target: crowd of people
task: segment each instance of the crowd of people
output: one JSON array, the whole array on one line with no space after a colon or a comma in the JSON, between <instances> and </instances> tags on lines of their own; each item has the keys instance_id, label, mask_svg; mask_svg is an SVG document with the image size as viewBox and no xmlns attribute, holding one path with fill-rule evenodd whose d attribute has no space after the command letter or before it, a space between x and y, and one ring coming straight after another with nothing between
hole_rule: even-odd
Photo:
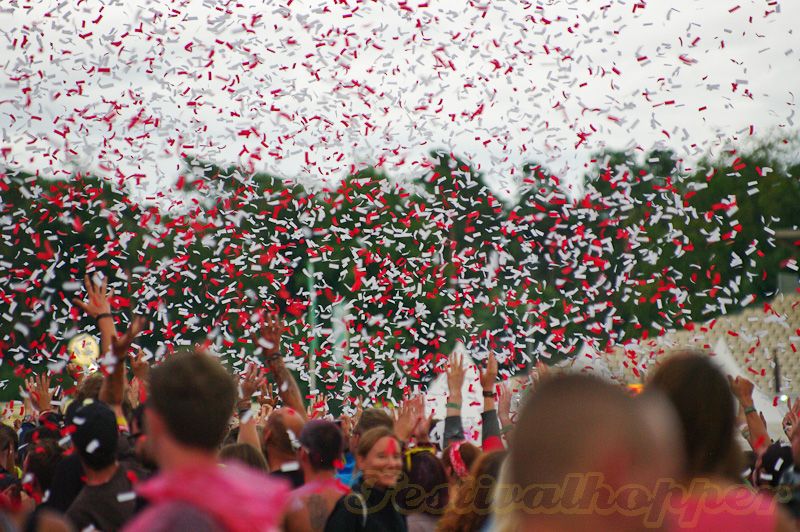
<instances>
[{"instance_id":1,"label":"crowd of people","mask_svg":"<svg viewBox=\"0 0 800 532\"><path fill-rule=\"evenodd\" d=\"M337 532L375 531L668 530L794 530L800 517L800 404L791 404L784 421L785 439L773 440L753 401L753 383L724 376L707 354L687 351L670 354L650 374L642 392L635 395L622 386L583 373L556 373L540 363L521 390L513 389L498 376L498 362L491 354L479 370L479 382L465 383L468 368L460 355L451 355L446 372L449 393L443 419L427 411L424 394L408 398L396 409L360 406L352 416L335 416L308 407L280 351L283 323L277 314L266 315L255 349L257 360L236 377L212 354L198 347L173 354L154 365L133 344L146 321L136 317L123 334L116 332L119 319L112 315L107 286L86 279L87 298L74 302L97 323L105 364L93 373L67 366L78 385L55 396L48 373L28 374L24 399L33 411L15 426L0 424L1 530L259 531L266 530ZM466 439L461 414L464 386L478 386L483 396L479 441ZM523 395L519 409L511 409L514 392Z\"/></svg>"}]
</instances>

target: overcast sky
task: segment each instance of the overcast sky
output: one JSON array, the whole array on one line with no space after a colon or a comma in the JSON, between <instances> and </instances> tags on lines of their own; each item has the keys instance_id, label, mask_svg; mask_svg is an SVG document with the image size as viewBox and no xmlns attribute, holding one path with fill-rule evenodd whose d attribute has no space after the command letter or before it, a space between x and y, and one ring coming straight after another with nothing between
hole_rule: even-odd
<instances>
[{"instance_id":1,"label":"overcast sky","mask_svg":"<svg viewBox=\"0 0 800 532\"><path fill-rule=\"evenodd\" d=\"M0 88L0 145L5 165L50 172L76 168L125 177L142 196L166 189L179 173L181 152L221 163L235 163L316 184L341 177L354 165L382 163L388 173L403 177L420 173L427 152L441 147L472 161L501 193L513 189L514 175L526 161L544 162L561 176L578 176L591 153L605 146L632 149L666 143L692 164L699 155L730 141L775 134L791 134L797 130L797 89L800 85L800 39L793 27L800 19L800 2L727 0L667 2L571 1L495 1L483 3L428 0L362 2L238 1L153 2L141 0L6 2L0 4L0 38L3 78Z\"/></svg>"}]
</instances>

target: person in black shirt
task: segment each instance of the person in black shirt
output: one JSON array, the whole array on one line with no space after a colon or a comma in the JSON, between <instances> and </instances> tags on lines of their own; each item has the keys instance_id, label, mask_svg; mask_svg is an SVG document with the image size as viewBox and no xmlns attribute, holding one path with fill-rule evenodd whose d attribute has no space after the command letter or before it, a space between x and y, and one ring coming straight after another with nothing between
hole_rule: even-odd
<instances>
[{"instance_id":1,"label":"person in black shirt","mask_svg":"<svg viewBox=\"0 0 800 532\"><path fill-rule=\"evenodd\" d=\"M128 477L128 472L116 459L119 436L116 415L108 406L101 402L95 401L79 409L73 420L76 427L72 440L86 475L86 483L67 511L67 516L79 531L91 526L107 532L118 530L133 516L136 506L132 480Z\"/></svg>"},{"instance_id":2,"label":"person in black shirt","mask_svg":"<svg viewBox=\"0 0 800 532\"><path fill-rule=\"evenodd\" d=\"M325 526L325 532L346 532L379 530L389 532L407 532L406 517L398 508L394 489L402 472L401 445L392 431L384 427L368 430L360 439L356 454L356 459L359 470L363 472L362 478L353 488L353 492L342 497L336 504Z\"/></svg>"}]
</instances>

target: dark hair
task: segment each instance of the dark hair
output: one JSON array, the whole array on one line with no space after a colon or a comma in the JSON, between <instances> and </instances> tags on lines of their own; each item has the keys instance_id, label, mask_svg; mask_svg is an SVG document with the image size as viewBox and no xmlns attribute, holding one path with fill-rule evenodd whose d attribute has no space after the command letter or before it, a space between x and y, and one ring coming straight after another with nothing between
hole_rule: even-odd
<instances>
[{"instance_id":1,"label":"dark hair","mask_svg":"<svg viewBox=\"0 0 800 532\"><path fill-rule=\"evenodd\" d=\"M33 476L35 483L39 490L43 493L50 489L52 484L56 469L62 458L62 449L54 439L43 439L38 442L30 444L25 465L25 471Z\"/></svg>"},{"instance_id":2,"label":"dark hair","mask_svg":"<svg viewBox=\"0 0 800 532\"><path fill-rule=\"evenodd\" d=\"M251 445L247 443L235 443L224 446L220 451L219 456L221 461L236 460L251 468L265 472L269 471L266 460L261 452Z\"/></svg>"},{"instance_id":3,"label":"dark hair","mask_svg":"<svg viewBox=\"0 0 800 532\"><path fill-rule=\"evenodd\" d=\"M377 408L368 408L363 411L356 425L353 430L353 435L361 435L372 429L380 427L388 428L390 431L394 429L394 423L392 419L384 410Z\"/></svg>"},{"instance_id":4,"label":"dark hair","mask_svg":"<svg viewBox=\"0 0 800 532\"><path fill-rule=\"evenodd\" d=\"M683 439L686 459L685 476L687 480L703 475L720 474L732 480L737 480L740 472L741 455L734 440L735 406L728 380L705 353L698 351L679 351L666 359L654 372L647 386L663 392L675 409L683 429Z\"/></svg>"},{"instance_id":5,"label":"dark hair","mask_svg":"<svg viewBox=\"0 0 800 532\"><path fill-rule=\"evenodd\" d=\"M46 424L36 427L26 427L20 434L17 458L17 464L23 464L26 456L31 446L44 439L52 439L57 441L61 439L61 429L49 422L44 423Z\"/></svg>"},{"instance_id":6,"label":"dark hair","mask_svg":"<svg viewBox=\"0 0 800 532\"><path fill-rule=\"evenodd\" d=\"M152 370L150 380L150 393L149 404L162 417L171 436L180 443L189 447L212 451L218 448L226 433L237 395L237 387L234 380L218 360L201 351L183 351L173 355Z\"/></svg>"},{"instance_id":7,"label":"dark hair","mask_svg":"<svg viewBox=\"0 0 800 532\"><path fill-rule=\"evenodd\" d=\"M438 525L438 530L469 531L480 530L491 512L494 488L497 482L502 464L506 456L506 451L491 451L483 454L477 459L464 482L457 491L456 497L447 508Z\"/></svg>"},{"instance_id":8,"label":"dark hair","mask_svg":"<svg viewBox=\"0 0 800 532\"><path fill-rule=\"evenodd\" d=\"M341 430L332 422L325 420L310 420L304 427L298 439L300 443L308 453L312 469L316 471L325 470L333 470L337 461L341 459L344 448L344 439Z\"/></svg>"},{"instance_id":9,"label":"dark hair","mask_svg":"<svg viewBox=\"0 0 800 532\"><path fill-rule=\"evenodd\" d=\"M116 415L105 403L94 401L76 410L73 420L75 428L71 438L81 460L89 469L100 470L112 465L116 460L119 438L119 434Z\"/></svg>"},{"instance_id":10,"label":"dark hair","mask_svg":"<svg viewBox=\"0 0 800 532\"><path fill-rule=\"evenodd\" d=\"M754 479L757 487L765 485L773 488L777 488L780 482L783 473L793 465L793 460L791 444L782 442L775 442L768 447L761 457L761 463L754 475Z\"/></svg>"},{"instance_id":11,"label":"dark hair","mask_svg":"<svg viewBox=\"0 0 800 532\"><path fill-rule=\"evenodd\" d=\"M449 500L449 492L448 479L444 467L432 448L414 448L406 450L403 463L404 480L398 488L397 493L397 504L404 510L411 513L418 512L436 516L441 515Z\"/></svg>"}]
</instances>

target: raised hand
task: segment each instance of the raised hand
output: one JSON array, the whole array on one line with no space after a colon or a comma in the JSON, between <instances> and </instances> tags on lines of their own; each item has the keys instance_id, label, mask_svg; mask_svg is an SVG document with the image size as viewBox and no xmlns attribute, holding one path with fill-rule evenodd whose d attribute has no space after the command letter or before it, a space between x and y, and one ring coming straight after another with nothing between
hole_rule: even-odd
<instances>
[{"instance_id":1,"label":"raised hand","mask_svg":"<svg viewBox=\"0 0 800 532\"><path fill-rule=\"evenodd\" d=\"M80 386L84 378L84 372L82 367L76 363L72 362L67 364L66 369L67 373L74 379L76 386Z\"/></svg>"},{"instance_id":2,"label":"raised hand","mask_svg":"<svg viewBox=\"0 0 800 532\"><path fill-rule=\"evenodd\" d=\"M136 315L126 331L122 336L113 336L111 341L112 345L112 351L119 362L120 361L125 360L132 344L135 339L144 328L147 322L146 318L144 316Z\"/></svg>"},{"instance_id":3,"label":"raised hand","mask_svg":"<svg viewBox=\"0 0 800 532\"><path fill-rule=\"evenodd\" d=\"M97 287L92 281L88 275L85 275L84 282L87 294L88 300L84 301L79 298L74 298L73 303L82 309L89 316L96 319L101 315L106 315L111 313L110 299L113 297L113 290L109 291L107 288L107 278L104 278L101 286Z\"/></svg>"},{"instance_id":4,"label":"raised hand","mask_svg":"<svg viewBox=\"0 0 800 532\"><path fill-rule=\"evenodd\" d=\"M348 439L352 433L352 431L354 426L353 419L349 416L345 414L339 415L340 427L343 435Z\"/></svg>"},{"instance_id":5,"label":"raised hand","mask_svg":"<svg viewBox=\"0 0 800 532\"><path fill-rule=\"evenodd\" d=\"M134 378L130 383L126 390L127 396L129 401L132 408L136 408L139 404L140 393L141 383L140 379Z\"/></svg>"},{"instance_id":6,"label":"raised hand","mask_svg":"<svg viewBox=\"0 0 800 532\"><path fill-rule=\"evenodd\" d=\"M422 417L422 411L421 413L423 395L418 396L404 401L398 411L394 426L395 433L400 441L408 441L418 423Z\"/></svg>"},{"instance_id":7,"label":"raised hand","mask_svg":"<svg viewBox=\"0 0 800 532\"><path fill-rule=\"evenodd\" d=\"M266 377L260 376L260 368L255 364L250 364L241 379L240 383L242 395L242 401L247 400L249 405L250 400L254 393L262 387L266 381Z\"/></svg>"},{"instance_id":8,"label":"raised hand","mask_svg":"<svg viewBox=\"0 0 800 532\"><path fill-rule=\"evenodd\" d=\"M449 360L449 363L447 373L447 379L449 391L451 397L458 396L460 397L465 377L466 370L463 364L463 355L455 353L451 353Z\"/></svg>"},{"instance_id":9,"label":"raised hand","mask_svg":"<svg viewBox=\"0 0 800 532\"><path fill-rule=\"evenodd\" d=\"M274 377L278 392L284 406L288 406L307 418L307 410L298 386L291 372L287 369L280 352L280 340L285 329L283 321L277 312L267 313L257 341L260 349L256 350L257 355L260 351L269 366L270 371Z\"/></svg>"},{"instance_id":10,"label":"raised hand","mask_svg":"<svg viewBox=\"0 0 800 532\"><path fill-rule=\"evenodd\" d=\"M26 389L31 399L32 406L40 413L51 409L52 402L54 391L50 389L50 379L46 372L44 372L38 375L34 375L25 379L25 383Z\"/></svg>"},{"instance_id":11,"label":"raised hand","mask_svg":"<svg viewBox=\"0 0 800 532\"><path fill-rule=\"evenodd\" d=\"M498 388L498 418L502 426L504 427L514 424L510 414L512 395L511 391L506 383L502 383Z\"/></svg>"},{"instance_id":12,"label":"raised hand","mask_svg":"<svg viewBox=\"0 0 800 532\"><path fill-rule=\"evenodd\" d=\"M110 337L111 350L116 360L112 370L103 380L100 391L99 399L115 408L119 407L122 403L124 396L126 384L125 371L125 361L128 356L132 343L144 327L146 323L146 319L142 316L135 316L129 327L123 335L119 338L114 331Z\"/></svg>"},{"instance_id":13,"label":"raised hand","mask_svg":"<svg viewBox=\"0 0 800 532\"><path fill-rule=\"evenodd\" d=\"M274 408L276 403L273 393L272 385L265 377L260 388L260 394L257 398L257 401L262 407L266 405Z\"/></svg>"},{"instance_id":14,"label":"raised hand","mask_svg":"<svg viewBox=\"0 0 800 532\"><path fill-rule=\"evenodd\" d=\"M278 313L272 312L266 315L264 322L260 330L260 337L257 344L263 349L264 356L269 360L273 358L279 357L280 351L280 342L284 329L284 325L282 320Z\"/></svg>"},{"instance_id":15,"label":"raised hand","mask_svg":"<svg viewBox=\"0 0 800 532\"><path fill-rule=\"evenodd\" d=\"M307 406L306 411L307 419L320 419L324 418L327 412L327 398L324 396L320 396L316 399L312 399L311 403Z\"/></svg>"},{"instance_id":16,"label":"raised hand","mask_svg":"<svg viewBox=\"0 0 800 532\"><path fill-rule=\"evenodd\" d=\"M797 399L793 404L790 398L787 402L788 410L782 421L783 430L790 442L794 432L798 426L798 419L800 419L800 399Z\"/></svg>"},{"instance_id":17,"label":"raised hand","mask_svg":"<svg viewBox=\"0 0 800 532\"><path fill-rule=\"evenodd\" d=\"M360 420L361 416L363 412L363 399L360 395L356 400L356 404L355 413L352 420L353 426L354 428Z\"/></svg>"},{"instance_id":18,"label":"raised hand","mask_svg":"<svg viewBox=\"0 0 800 532\"><path fill-rule=\"evenodd\" d=\"M754 384L749 380L744 377L738 377L734 378L730 375L727 376L730 384L731 390L734 395L744 407L752 406L752 397L754 389Z\"/></svg>"},{"instance_id":19,"label":"raised hand","mask_svg":"<svg viewBox=\"0 0 800 532\"><path fill-rule=\"evenodd\" d=\"M430 442L430 433L433 421L433 412L427 417L424 416L424 398L422 404L422 408L419 412L418 422L414 428L412 435L418 444L426 444Z\"/></svg>"},{"instance_id":20,"label":"raised hand","mask_svg":"<svg viewBox=\"0 0 800 532\"><path fill-rule=\"evenodd\" d=\"M131 357L131 366L134 377L142 383L146 382L149 376L150 366L148 361L144 360L145 354L142 349L138 349L137 354Z\"/></svg>"},{"instance_id":21,"label":"raised hand","mask_svg":"<svg viewBox=\"0 0 800 532\"><path fill-rule=\"evenodd\" d=\"M266 404L262 404L259 409L257 414L254 416L255 422L256 427L265 427L268 419L274 409L272 405Z\"/></svg>"},{"instance_id":22,"label":"raised hand","mask_svg":"<svg viewBox=\"0 0 800 532\"><path fill-rule=\"evenodd\" d=\"M480 371L480 374L479 378L483 391L493 391L498 373L498 366L496 358L494 354L490 353L487 359L486 369Z\"/></svg>"}]
</instances>

